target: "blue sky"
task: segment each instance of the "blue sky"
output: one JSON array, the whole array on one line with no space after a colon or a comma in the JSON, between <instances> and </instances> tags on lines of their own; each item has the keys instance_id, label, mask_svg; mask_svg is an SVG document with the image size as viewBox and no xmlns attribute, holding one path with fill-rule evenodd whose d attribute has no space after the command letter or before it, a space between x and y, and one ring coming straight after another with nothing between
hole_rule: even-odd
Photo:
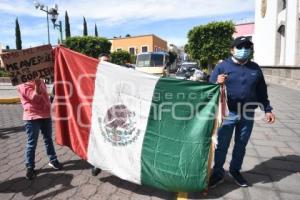
<instances>
[{"instance_id":1,"label":"blue sky","mask_svg":"<svg viewBox=\"0 0 300 200\"><path fill-rule=\"evenodd\" d=\"M187 32L195 26L213 21L232 20L236 23L254 21L254 15L255 1L251 0L184 0L129 0L125 1L121 0L113 0L107 1L101 0L87 1L77 0L40 0L39 2L52 8L55 3L58 4L60 14L58 20L62 20L64 26L64 14L67 9L70 19L72 36L77 35L82 35L83 23L83 16L85 16L87 21L89 35L93 35L95 22L97 25L100 36L111 38L115 36L150 34L155 34L168 42L179 46L184 45L187 41ZM46 13L35 9L33 1L25 0L0 0L0 19L2 19L0 25L0 42L4 46L8 45L12 48L15 48L15 20L17 16L18 18L21 30L23 48L25 48L47 43L47 34ZM59 31L54 29L50 20L50 32L51 44L56 44L59 37Z\"/></svg>"}]
</instances>

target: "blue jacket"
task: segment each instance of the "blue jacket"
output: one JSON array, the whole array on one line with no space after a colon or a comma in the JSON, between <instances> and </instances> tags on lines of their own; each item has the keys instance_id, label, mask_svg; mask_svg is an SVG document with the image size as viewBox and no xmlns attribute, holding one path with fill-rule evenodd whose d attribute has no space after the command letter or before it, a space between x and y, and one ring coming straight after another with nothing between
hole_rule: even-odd
<instances>
[{"instance_id":1,"label":"blue jacket","mask_svg":"<svg viewBox=\"0 0 300 200\"><path fill-rule=\"evenodd\" d=\"M257 102L263 105L262 109L266 112L271 112L272 108L268 99L267 88L263 74L258 64L250 61L243 65L238 64L233 61L231 57L216 65L209 82L216 83L218 75L223 74L228 74L225 84L227 89L227 93L228 105L230 111L238 111L240 103L241 109L247 103L252 103L256 104L256 105L248 105L246 109L257 109Z\"/></svg>"}]
</instances>

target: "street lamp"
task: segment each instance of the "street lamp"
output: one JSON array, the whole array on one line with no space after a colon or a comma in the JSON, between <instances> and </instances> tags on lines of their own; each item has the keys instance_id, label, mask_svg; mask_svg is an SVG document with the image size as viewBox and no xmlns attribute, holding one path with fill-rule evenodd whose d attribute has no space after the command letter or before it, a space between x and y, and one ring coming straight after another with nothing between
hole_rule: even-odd
<instances>
[{"instance_id":1,"label":"street lamp","mask_svg":"<svg viewBox=\"0 0 300 200\"><path fill-rule=\"evenodd\" d=\"M59 24L57 24L55 23L57 19L59 14L58 11L58 7L56 3L55 6L55 7L50 9L49 12L49 13L51 16L51 20L53 23L54 29L57 28L59 30L60 34L60 42L61 44L63 39L62 32L62 23L63 22L59 21Z\"/></svg>"},{"instance_id":2,"label":"street lamp","mask_svg":"<svg viewBox=\"0 0 300 200\"><path fill-rule=\"evenodd\" d=\"M48 14L49 14L48 10L48 6L46 6L36 1L34 1L34 5L36 9L40 9L42 11L46 12L47 16L47 25L48 39L48 44L50 44L50 40L49 25L49 19ZM44 9L45 8L47 9Z\"/></svg>"}]
</instances>

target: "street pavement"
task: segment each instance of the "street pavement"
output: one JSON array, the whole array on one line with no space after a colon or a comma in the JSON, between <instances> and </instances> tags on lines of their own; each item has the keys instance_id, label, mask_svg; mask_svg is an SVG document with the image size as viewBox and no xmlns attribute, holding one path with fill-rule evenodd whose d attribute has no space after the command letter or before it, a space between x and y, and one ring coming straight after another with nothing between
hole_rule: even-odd
<instances>
[{"instance_id":1,"label":"street pavement","mask_svg":"<svg viewBox=\"0 0 300 200\"><path fill-rule=\"evenodd\" d=\"M55 145L59 159L64 165L64 170L54 171L48 167L48 159L40 136L36 152L36 167L38 174L35 180L29 181L25 179L24 152L26 141L26 136L22 119L22 109L20 103L11 105L0 105L0 200L11 199L105 199L118 199L122 200L131 199L136 200L151 199L155 200L164 199L176 199L176 194L134 184L120 179L106 172L102 172L96 177L91 176L91 167L86 161L82 160L66 147ZM221 199L230 200L249 199L258 200L264 199L281 200L300 200L300 92L277 85L269 85L269 94L277 119L276 123L272 125L267 125L261 119L255 120L255 127L248 146L242 171L252 187L244 188L237 187L231 178L226 174L225 182L213 189L208 191L208 195L201 193L190 193L187 199ZM227 157L225 168L227 170L231 155L232 144ZM4 90L0 90L0 97L4 97ZM11 92L10 97L16 93Z\"/></svg>"}]
</instances>

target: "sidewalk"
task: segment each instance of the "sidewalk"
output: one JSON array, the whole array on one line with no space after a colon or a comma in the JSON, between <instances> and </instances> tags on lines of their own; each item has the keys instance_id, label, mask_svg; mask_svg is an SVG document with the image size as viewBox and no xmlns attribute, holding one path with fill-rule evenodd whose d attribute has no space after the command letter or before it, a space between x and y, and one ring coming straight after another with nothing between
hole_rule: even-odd
<instances>
[{"instance_id":1,"label":"sidewalk","mask_svg":"<svg viewBox=\"0 0 300 200\"><path fill-rule=\"evenodd\" d=\"M19 102L19 95L17 91L16 86L12 86L11 83L0 83L0 104L7 104ZM47 85L48 92L50 93L52 89L53 85Z\"/></svg>"},{"instance_id":2,"label":"sidewalk","mask_svg":"<svg viewBox=\"0 0 300 200\"><path fill-rule=\"evenodd\" d=\"M0 83L0 98L14 98L18 97L18 94L15 86L12 86L11 83Z\"/></svg>"},{"instance_id":3,"label":"sidewalk","mask_svg":"<svg viewBox=\"0 0 300 200\"><path fill-rule=\"evenodd\" d=\"M0 105L0 186L0 200L13 199L87 199L138 200L176 199L176 194L134 184L120 179L104 171L96 177L91 176L91 167L87 162L80 159L68 148L55 145L59 159L64 165L64 169L60 171L54 171L47 166L48 161L41 136L38 143L36 155L36 169L38 169L38 177L33 181L25 180L24 151L26 140L22 118L22 109L20 104ZM254 200L295 200L300 199L300 119L300 95L298 91L275 85L269 85L269 91L271 102L278 121L273 125L268 125L260 120L256 120L254 130L248 145L243 167L243 173L252 186L247 188L240 188L234 184L233 180L227 176L225 182L210 191L206 197L198 193L189 193L188 199L196 199L239 200L237 199ZM227 171L232 149L231 144L225 168Z\"/></svg>"}]
</instances>

